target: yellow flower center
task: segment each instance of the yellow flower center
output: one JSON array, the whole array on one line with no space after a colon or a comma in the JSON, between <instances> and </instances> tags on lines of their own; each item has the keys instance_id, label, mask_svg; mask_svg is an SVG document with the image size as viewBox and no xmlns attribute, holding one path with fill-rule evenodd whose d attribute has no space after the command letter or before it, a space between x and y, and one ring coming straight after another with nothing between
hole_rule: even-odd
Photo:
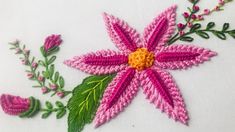
<instances>
[{"instance_id":1,"label":"yellow flower center","mask_svg":"<svg viewBox=\"0 0 235 132\"><path fill-rule=\"evenodd\" d=\"M153 65L154 61L154 55L151 51L150 53L146 48L139 48L134 52L130 53L128 57L128 64L132 67L138 70L142 70L149 67Z\"/></svg>"}]
</instances>

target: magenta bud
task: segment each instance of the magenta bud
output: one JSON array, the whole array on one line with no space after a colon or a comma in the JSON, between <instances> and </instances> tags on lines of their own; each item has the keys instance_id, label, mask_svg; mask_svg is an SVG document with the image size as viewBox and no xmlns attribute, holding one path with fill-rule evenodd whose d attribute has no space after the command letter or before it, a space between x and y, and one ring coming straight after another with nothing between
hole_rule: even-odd
<instances>
[{"instance_id":1,"label":"magenta bud","mask_svg":"<svg viewBox=\"0 0 235 132\"><path fill-rule=\"evenodd\" d=\"M18 54L22 52L23 51L19 48L14 49L16 50L16 54Z\"/></svg>"},{"instance_id":2,"label":"magenta bud","mask_svg":"<svg viewBox=\"0 0 235 132\"><path fill-rule=\"evenodd\" d=\"M2 95L1 95L0 99L0 103L3 110L6 114L13 115L19 115L24 112L28 111L30 106L30 100L27 98L22 98L18 96L8 95L9 94L4 94Z\"/></svg>"},{"instance_id":3,"label":"magenta bud","mask_svg":"<svg viewBox=\"0 0 235 132\"><path fill-rule=\"evenodd\" d=\"M27 76L30 80L31 79L35 76L31 73L28 73Z\"/></svg>"},{"instance_id":4,"label":"magenta bud","mask_svg":"<svg viewBox=\"0 0 235 132\"><path fill-rule=\"evenodd\" d=\"M48 92L48 88L44 87L42 87L41 90L43 94L47 93Z\"/></svg>"},{"instance_id":5,"label":"magenta bud","mask_svg":"<svg viewBox=\"0 0 235 132\"><path fill-rule=\"evenodd\" d=\"M179 32L180 36L184 35L186 33L183 31L181 31Z\"/></svg>"},{"instance_id":6,"label":"magenta bud","mask_svg":"<svg viewBox=\"0 0 235 132\"><path fill-rule=\"evenodd\" d=\"M44 81L44 77L40 76L39 75L38 79L41 83L42 82Z\"/></svg>"},{"instance_id":7,"label":"magenta bud","mask_svg":"<svg viewBox=\"0 0 235 132\"><path fill-rule=\"evenodd\" d=\"M200 10L199 6L193 6L193 11L195 11L196 12Z\"/></svg>"},{"instance_id":8,"label":"magenta bud","mask_svg":"<svg viewBox=\"0 0 235 132\"><path fill-rule=\"evenodd\" d=\"M191 17L193 20L197 19L197 17L194 13Z\"/></svg>"},{"instance_id":9,"label":"magenta bud","mask_svg":"<svg viewBox=\"0 0 235 132\"><path fill-rule=\"evenodd\" d=\"M209 9L205 9L204 12L205 15L209 15L210 14L210 10Z\"/></svg>"},{"instance_id":10,"label":"magenta bud","mask_svg":"<svg viewBox=\"0 0 235 132\"><path fill-rule=\"evenodd\" d=\"M179 30L181 30L185 28L185 25L181 23L178 23L177 26Z\"/></svg>"},{"instance_id":11,"label":"magenta bud","mask_svg":"<svg viewBox=\"0 0 235 132\"><path fill-rule=\"evenodd\" d=\"M57 85L55 84L50 84L50 88L53 90L56 90L57 89Z\"/></svg>"},{"instance_id":12,"label":"magenta bud","mask_svg":"<svg viewBox=\"0 0 235 132\"><path fill-rule=\"evenodd\" d=\"M39 65L35 62L33 62L32 65L33 68L35 68Z\"/></svg>"},{"instance_id":13,"label":"magenta bud","mask_svg":"<svg viewBox=\"0 0 235 132\"><path fill-rule=\"evenodd\" d=\"M223 0L219 0L219 5L223 6L225 3L225 1Z\"/></svg>"},{"instance_id":14,"label":"magenta bud","mask_svg":"<svg viewBox=\"0 0 235 132\"><path fill-rule=\"evenodd\" d=\"M202 15L198 15L198 20L204 20L204 17Z\"/></svg>"},{"instance_id":15,"label":"magenta bud","mask_svg":"<svg viewBox=\"0 0 235 132\"><path fill-rule=\"evenodd\" d=\"M190 28L194 25L190 22L188 24L189 29Z\"/></svg>"},{"instance_id":16,"label":"magenta bud","mask_svg":"<svg viewBox=\"0 0 235 132\"><path fill-rule=\"evenodd\" d=\"M62 91L56 93L58 97L63 98L64 96L64 92L60 92Z\"/></svg>"},{"instance_id":17,"label":"magenta bud","mask_svg":"<svg viewBox=\"0 0 235 132\"><path fill-rule=\"evenodd\" d=\"M189 17L189 13L185 12L184 11L183 15L186 19L187 18Z\"/></svg>"},{"instance_id":18,"label":"magenta bud","mask_svg":"<svg viewBox=\"0 0 235 132\"><path fill-rule=\"evenodd\" d=\"M28 63L28 61L24 59L22 60L21 61L23 65L27 65Z\"/></svg>"},{"instance_id":19,"label":"magenta bud","mask_svg":"<svg viewBox=\"0 0 235 132\"><path fill-rule=\"evenodd\" d=\"M53 34L49 36L45 39L44 45L44 49L46 52L51 49L59 46L62 42L61 35L57 35Z\"/></svg>"}]
</instances>

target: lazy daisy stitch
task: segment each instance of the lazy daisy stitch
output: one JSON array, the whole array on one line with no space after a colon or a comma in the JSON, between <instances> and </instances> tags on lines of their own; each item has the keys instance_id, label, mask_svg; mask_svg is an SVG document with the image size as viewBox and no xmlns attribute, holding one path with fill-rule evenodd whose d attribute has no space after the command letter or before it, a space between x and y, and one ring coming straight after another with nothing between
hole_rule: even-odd
<instances>
[{"instance_id":1,"label":"lazy daisy stitch","mask_svg":"<svg viewBox=\"0 0 235 132\"><path fill-rule=\"evenodd\" d=\"M96 128L109 121L125 110L134 98L137 93L142 90L149 102L166 114L168 117L187 125L189 118L185 103L178 86L169 72L171 70L185 70L208 61L217 54L216 52L192 45L175 44L176 41L182 41L191 42L195 39L190 35L195 34L202 38L206 39L210 39L209 32L222 40L226 40L227 36L235 37L235 30L230 30L230 24L225 22L221 30L214 29L215 23L210 21L203 30L201 23L206 17L215 12L221 11L224 6L233 0L220 0L217 6L212 9L204 9L202 14L198 5L199 0L188 0L193 6L181 15L185 18L185 23L176 23L176 10L177 6L172 6L161 13L145 28L142 35L124 21L105 12L103 16L108 33L112 41L119 50L102 50L75 57L64 61L67 66L78 69L92 75L87 77L71 91L67 91L66 81L58 71L56 71L54 63L58 52L62 43L61 35L54 34L46 37L43 46L39 47L43 59L38 59L32 56L26 46L21 44L18 40L11 43L11 49L21 56L20 58L23 65L27 68L26 71L28 79L35 82L34 88L39 88L43 94L51 94L51 96L57 95L59 97L56 102L46 101L43 105L40 100L31 96L27 98L6 94L2 94L0 98L0 104L4 112L9 115L18 116L21 118L30 118L40 113L42 119L46 119L51 115L55 114L57 119L60 119L68 114L68 132L81 132L86 124L94 122ZM67 99L63 97L69 97L68 104L57 101Z\"/></svg>"}]
</instances>

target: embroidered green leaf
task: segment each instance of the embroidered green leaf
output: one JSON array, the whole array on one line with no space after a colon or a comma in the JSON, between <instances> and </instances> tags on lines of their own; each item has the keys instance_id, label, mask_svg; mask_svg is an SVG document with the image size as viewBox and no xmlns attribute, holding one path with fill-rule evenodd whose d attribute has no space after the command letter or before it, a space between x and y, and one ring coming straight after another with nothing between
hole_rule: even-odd
<instances>
[{"instance_id":1,"label":"embroidered green leaf","mask_svg":"<svg viewBox=\"0 0 235 132\"><path fill-rule=\"evenodd\" d=\"M43 46L40 48L41 53L45 58L46 54L46 53Z\"/></svg>"},{"instance_id":2,"label":"embroidered green leaf","mask_svg":"<svg viewBox=\"0 0 235 132\"><path fill-rule=\"evenodd\" d=\"M191 37L188 36L184 36L180 38L181 41L192 42L194 39Z\"/></svg>"},{"instance_id":3,"label":"embroidered green leaf","mask_svg":"<svg viewBox=\"0 0 235 132\"><path fill-rule=\"evenodd\" d=\"M54 76L54 82L57 82L59 78L59 72L56 72Z\"/></svg>"},{"instance_id":4,"label":"embroidered green leaf","mask_svg":"<svg viewBox=\"0 0 235 132\"><path fill-rule=\"evenodd\" d=\"M202 31L197 31L196 34L203 38L208 39L209 39L209 36L206 32Z\"/></svg>"},{"instance_id":5,"label":"embroidered green leaf","mask_svg":"<svg viewBox=\"0 0 235 132\"><path fill-rule=\"evenodd\" d=\"M57 119L61 119L66 113L66 109L60 109L62 110L58 110L56 116Z\"/></svg>"},{"instance_id":6,"label":"embroidered green leaf","mask_svg":"<svg viewBox=\"0 0 235 132\"><path fill-rule=\"evenodd\" d=\"M222 31L227 31L229 28L229 23L224 23Z\"/></svg>"},{"instance_id":7,"label":"embroidered green leaf","mask_svg":"<svg viewBox=\"0 0 235 132\"><path fill-rule=\"evenodd\" d=\"M212 33L219 38L223 40L226 40L226 35L221 31L213 31Z\"/></svg>"},{"instance_id":8,"label":"embroidered green leaf","mask_svg":"<svg viewBox=\"0 0 235 132\"><path fill-rule=\"evenodd\" d=\"M69 101L67 106L69 110L68 123L68 132L81 132L81 131L85 125L92 122L95 113L99 104L99 101L102 96L105 89L111 80L113 79L114 75L103 75L101 76L91 76L84 79L82 83L73 90L73 95Z\"/></svg>"},{"instance_id":9,"label":"embroidered green leaf","mask_svg":"<svg viewBox=\"0 0 235 132\"><path fill-rule=\"evenodd\" d=\"M56 60L56 56L52 56L48 61L49 62L47 62L49 66L51 64Z\"/></svg>"},{"instance_id":10,"label":"embroidered green leaf","mask_svg":"<svg viewBox=\"0 0 235 132\"><path fill-rule=\"evenodd\" d=\"M51 64L49 69L50 75L51 80L54 73L54 70L55 68L53 63L52 66Z\"/></svg>"},{"instance_id":11,"label":"embroidered green leaf","mask_svg":"<svg viewBox=\"0 0 235 132\"><path fill-rule=\"evenodd\" d=\"M59 84L62 89L64 86L64 79L61 75L59 78Z\"/></svg>"},{"instance_id":12,"label":"embroidered green leaf","mask_svg":"<svg viewBox=\"0 0 235 132\"><path fill-rule=\"evenodd\" d=\"M198 24L195 24L191 27L190 32L193 32L201 28L201 24L197 23Z\"/></svg>"},{"instance_id":13,"label":"embroidered green leaf","mask_svg":"<svg viewBox=\"0 0 235 132\"><path fill-rule=\"evenodd\" d=\"M235 30L232 30L227 33L234 38L235 38Z\"/></svg>"},{"instance_id":14,"label":"embroidered green leaf","mask_svg":"<svg viewBox=\"0 0 235 132\"><path fill-rule=\"evenodd\" d=\"M214 27L215 25L215 23L213 22L209 22L207 25L206 29L208 30Z\"/></svg>"},{"instance_id":15,"label":"embroidered green leaf","mask_svg":"<svg viewBox=\"0 0 235 132\"><path fill-rule=\"evenodd\" d=\"M64 107L64 104L62 102L58 101L55 102L57 103L55 103L57 107L60 107L58 108Z\"/></svg>"},{"instance_id":16,"label":"embroidered green leaf","mask_svg":"<svg viewBox=\"0 0 235 132\"><path fill-rule=\"evenodd\" d=\"M52 112L50 111L43 113L41 117L42 119L46 119L47 118L51 115Z\"/></svg>"},{"instance_id":17,"label":"embroidered green leaf","mask_svg":"<svg viewBox=\"0 0 235 132\"><path fill-rule=\"evenodd\" d=\"M52 103L51 103L48 101L46 101L46 107L49 109L53 109L53 107Z\"/></svg>"}]
</instances>

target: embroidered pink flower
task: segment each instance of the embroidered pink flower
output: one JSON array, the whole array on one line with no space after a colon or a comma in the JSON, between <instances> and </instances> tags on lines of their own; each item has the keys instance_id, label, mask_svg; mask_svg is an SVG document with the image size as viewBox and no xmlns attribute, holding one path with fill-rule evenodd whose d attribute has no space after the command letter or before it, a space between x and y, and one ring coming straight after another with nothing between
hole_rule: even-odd
<instances>
[{"instance_id":1,"label":"embroidered pink flower","mask_svg":"<svg viewBox=\"0 0 235 132\"><path fill-rule=\"evenodd\" d=\"M28 109L29 111L30 104L30 100L27 98L22 98L18 96L8 95L9 94L4 94L2 95L1 95L0 99L0 103L2 108L4 112L10 115L20 115L22 113L27 111Z\"/></svg>"},{"instance_id":2,"label":"embroidered pink flower","mask_svg":"<svg viewBox=\"0 0 235 132\"><path fill-rule=\"evenodd\" d=\"M53 35L55 34L48 36L45 40L44 44L44 48L46 52L51 49L59 46L62 42L61 35Z\"/></svg>"},{"instance_id":3,"label":"embroidered pink flower","mask_svg":"<svg viewBox=\"0 0 235 132\"><path fill-rule=\"evenodd\" d=\"M66 60L64 63L69 66L76 68L88 73L97 75L106 74L117 73L116 76L108 86L105 91L99 107L96 114L95 119L96 127L108 121L120 113L132 100L138 91L140 86L143 88L144 94L146 94L147 99L163 112L167 113L168 116L185 124L187 124L188 116L183 99L177 86L172 77L165 69L186 69L190 67L207 61L212 57L216 55L216 53L212 51L194 46L184 45L165 46L167 42L175 30L176 6L172 6L154 19L152 23L147 26L141 39L139 34L125 22L113 16L104 13L104 20L105 20L108 32L112 40L120 50L120 52L109 50L105 50L94 52L81 56L77 56L70 60Z\"/></svg>"}]
</instances>

